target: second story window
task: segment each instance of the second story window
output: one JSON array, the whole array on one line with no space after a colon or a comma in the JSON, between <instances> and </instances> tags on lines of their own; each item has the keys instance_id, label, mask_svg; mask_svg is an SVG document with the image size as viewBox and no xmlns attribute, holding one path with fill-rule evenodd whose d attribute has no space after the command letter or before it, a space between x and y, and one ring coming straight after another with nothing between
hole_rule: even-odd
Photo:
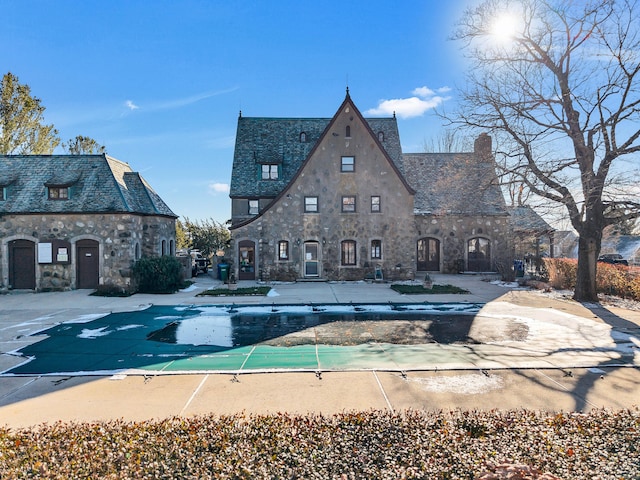
<instances>
[{"instance_id":1,"label":"second story window","mask_svg":"<svg viewBox=\"0 0 640 480\"><path fill-rule=\"evenodd\" d=\"M248 211L249 215L257 215L259 212L259 201L257 200L249 200Z\"/></svg>"},{"instance_id":2,"label":"second story window","mask_svg":"<svg viewBox=\"0 0 640 480\"><path fill-rule=\"evenodd\" d=\"M380 196L371 196L371 212L374 213L380 213L381 211L381 205Z\"/></svg>"},{"instance_id":3,"label":"second story window","mask_svg":"<svg viewBox=\"0 0 640 480\"><path fill-rule=\"evenodd\" d=\"M341 158L341 172L354 172L355 170L355 157L351 156L344 156L342 157Z\"/></svg>"},{"instance_id":4,"label":"second story window","mask_svg":"<svg viewBox=\"0 0 640 480\"><path fill-rule=\"evenodd\" d=\"M318 211L318 197L316 196L306 196L305 199L304 209L305 213L317 213Z\"/></svg>"},{"instance_id":5,"label":"second story window","mask_svg":"<svg viewBox=\"0 0 640 480\"><path fill-rule=\"evenodd\" d=\"M342 212L349 213L357 212L356 211L356 197L354 196L343 196L342 199Z\"/></svg>"},{"instance_id":6,"label":"second story window","mask_svg":"<svg viewBox=\"0 0 640 480\"><path fill-rule=\"evenodd\" d=\"M261 180L278 180L278 164L263 164L261 167Z\"/></svg>"},{"instance_id":7,"label":"second story window","mask_svg":"<svg viewBox=\"0 0 640 480\"><path fill-rule=\"evenodd\" d=\"M69 191L68 187L48 187L48 198L54 200L67 200L69 197Z\"/></svg>"}]
</instances>

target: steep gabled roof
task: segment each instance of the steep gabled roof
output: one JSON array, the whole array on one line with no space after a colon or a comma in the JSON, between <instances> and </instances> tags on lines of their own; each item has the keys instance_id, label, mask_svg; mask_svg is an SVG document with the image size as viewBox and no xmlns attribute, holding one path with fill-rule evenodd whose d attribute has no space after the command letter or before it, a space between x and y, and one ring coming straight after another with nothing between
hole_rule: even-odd
<instances>
[{"instance_id":1,"label":"steep gabled roof","mask_svg":"<svg viewBox=\"0 0 640 480\"><path fill-rule=\"evenodd\" d=\"M6 200L0 202L0 213L32 214L37 213L129 213L177 217L145 180L127 164L106 155L0 155L0 186L7 186L9 192ZM69 199L61 201L48 199L47 187L69 187Z\"/></svg>"},{"instance_id":2,"label":"steep gabled roof","mask_svg":"<svg viewBox=\"0 0 640 480\"><path fill-rule=\"evenodd\" d=\"M444 215L448 214L469 215L508 215L506 204L496 176L494 162L481 159L475 152L469 153L419 153L403 154L404 171L407 180L416 192L414 199L414 212L419 215L424 214Z\"/></svg>"},{"instance_id":3,"label":"steep gabled roof","mask_svg":"<svg viewBox=\"0 0 640 480\"><path fill-rule=\"evenodd\" d=\"M292 181L331 122L333 118L279 118L245 117L240 116L238 120L230 193L231 198L264 197L276 197ZM385 138L381 145L397 169L401 172L401 148L396 118L363 119L376 137L380 131ZM279 180L262 181L259 176L260 165L265 163L281 165ZM300 134L305 133L306 141L300 142ZM347 100L353 104L347 95Z\"/></svg>"}]
</instances>

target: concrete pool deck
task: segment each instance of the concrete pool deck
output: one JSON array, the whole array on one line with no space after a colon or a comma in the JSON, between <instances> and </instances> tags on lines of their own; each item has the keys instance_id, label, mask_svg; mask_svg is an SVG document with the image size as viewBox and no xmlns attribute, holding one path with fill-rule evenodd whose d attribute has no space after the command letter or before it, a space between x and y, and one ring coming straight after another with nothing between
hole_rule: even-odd
<instances>
[{"instance_id":1,"label":"concrete pool deck","mask_svg":"<svg viewBox=\"0 0 640 480\"><path fill-rule=\"evenodd\" d=\"M177 415L284 412L329 414L349 410L385 409L398 410L409 408L434 410L460 408L494 409L521 408L556 410L588 410L594 408L629 408L640 402L640 312L552 299L535 292L520 291L492 284L480 276L454 275L435 275L435 283L456 285L471 291L464 295L401 295L389 288L389 284L345 283L313 283L277 284L272 286L278 296L260 297L196 297L203 289L215 287L219 282L201 274L192 290L169 295L136 295L126 298L90 297L87 291L44 293L14 293L0 296L0 371L5 372L25 360L9 353L43 339L42 335L30 335L63 322L113 312L137 311L152 305L268 304L273 305L297 304L463 302L487 304L483 309L488 316L517 316L534 320L538 343L524 343L515 348L489 344L455 351L457 362L428 363L432 367L414 371L380 370L226 374L203 372L179 375L39 376L0 376L0 424L16 428L57 421L86 421L115 419L140 420ZM549 330L540 329L540 325L554 326Z\"/></svg>"}]
</instances>

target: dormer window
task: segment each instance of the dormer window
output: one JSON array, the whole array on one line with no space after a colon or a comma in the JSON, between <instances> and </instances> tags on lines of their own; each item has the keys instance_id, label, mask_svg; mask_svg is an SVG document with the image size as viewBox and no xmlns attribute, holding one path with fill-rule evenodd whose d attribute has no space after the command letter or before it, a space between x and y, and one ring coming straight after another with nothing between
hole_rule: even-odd
<instances>
[{"instance_id":1,"label":"dormer window","mask_svg":"<svg viewBox=\"0 0 640 480\"><path fill-rule=\"evenodd\" d=\"M7 198L7 187L4 186L0 186L0 201L5 201Z\"/></svg>"},{"instance_id":2,"label":"dormer window","mask_svg":"<svg viewBox=\"0 0 640 480\"><path fill-rule=\"evenodd\" d=\"M385 132L381 131L379 132L378 133L378 139L380 142L384 142L384 133Z\"/></svg>"},{"instance_id":3,"label":"dormer window","mask_svg":"<svg viewBox=\"0 0 640 480\"><path fill-rule=\"evenodd\" d=\"M307 141L307 136L306 132L301 132L299 138L300 143L306 143Z\"/></svg>"},{"instance_id":4,"label":"dormer window","mask_svg":"<svg viewBox=\"0 0 640 480\"><path fill-rule=\"evenodd\" d=\"M65 200L69 199L69 187L48 187L48 198L54 200Z\"/></svg>"},{"instance_id":5,"label":"dormer window","mask_svg":"<svg viewBox=\"0 0 640 480\"><path fill-rule=\"evenodd\" d=\"M261 176L262 180L278 180L278 164L263 164L261 167Z\"/></svg>"}]
</instances>

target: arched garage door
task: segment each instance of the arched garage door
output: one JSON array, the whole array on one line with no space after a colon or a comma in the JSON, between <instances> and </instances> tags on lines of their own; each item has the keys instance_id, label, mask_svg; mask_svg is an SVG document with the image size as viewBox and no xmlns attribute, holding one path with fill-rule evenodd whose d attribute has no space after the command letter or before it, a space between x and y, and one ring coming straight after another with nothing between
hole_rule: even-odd
<instances>
[{"instance_id":1,"label":"arched garage door","mask_svg":"<svg viewBox=\"0 0 640 480\"><path fill-rule=\"evenodd\" d=\"M99 242L92 240L81 240L76 243L76 263L77 283L76 288L81 289L97 289L99 281Z\"/></svg>"},{"instance_id":2,"label":"arched garage door","mask_svg":"<svg viewBox=\"0 0 640 480\"><path fill-rule=\"evenodd\" d=\"M9 286L13 289L36 289L35 268L35 243L28 240L15 240L8 243L9 250L8 254L9 264Z\"/></svg>"}]
</instances>

